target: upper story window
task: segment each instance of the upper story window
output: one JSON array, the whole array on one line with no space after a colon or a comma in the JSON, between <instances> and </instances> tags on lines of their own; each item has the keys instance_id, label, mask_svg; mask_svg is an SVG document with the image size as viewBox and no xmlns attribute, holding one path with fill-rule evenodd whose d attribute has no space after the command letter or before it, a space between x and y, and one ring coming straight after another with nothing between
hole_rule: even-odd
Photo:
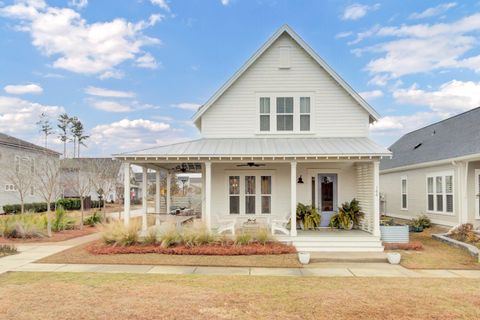
<instances>
[{"instance_id":1,"label":"upper story window","mask_svg":"<svg viewBox=\"0 0 480 320\"><path fill-rule=\"evenodd\" d=\"M268 97L261 97L260 100L260 131L270 131L270 98Z\"/></svg>"},{"instance_id":2,"label":"upper story window","mask_svg":"<svg viewBox=\"0 0 480 320\"><path fill-rule=\"evenodd\" d=\"M277 96L277 95L262 96L258 97L258 131L261 133L284 133L288 132L299 133L308 133L312 131L312 99L310 96L304 95L294 95L290 96L286 95Z\"/></svg>"},{"instance_id":3,"label":"upper story window","mask_svg":"<svg viewBox=\"0 0 480 320\"><path fill-rule=\"evenodd\" d=\"M293 97L277 97L276 101L277 123L277 131L293 131L293 127L294 123L293 119L294 117L294 112Z\"/></svg>"}]
</instances>

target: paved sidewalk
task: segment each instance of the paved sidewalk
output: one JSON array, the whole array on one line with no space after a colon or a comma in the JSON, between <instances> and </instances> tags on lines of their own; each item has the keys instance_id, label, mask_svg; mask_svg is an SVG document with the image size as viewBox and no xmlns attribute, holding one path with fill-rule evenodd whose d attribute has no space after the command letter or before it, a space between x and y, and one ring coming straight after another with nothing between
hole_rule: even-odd
<instances>
[{"instance_id":1,"label":"paved sidewalk","mask_svg":"<svg viewBox=\"0 0 480 320\"><path fill-rule=\"evenodd\" d=\"M10 271L25 272L80 272L113 273L156 274L170 274L174 275L183 274L206 275L232 275L255 276L303 276L326 277L405 277L428 278L480 278L480 270L415 270L407 269L401 266L396 266L383 263L348 263L334 264L332 263L318 264L314 267L296 268L219 267L169 266L139 265L118 265L96 264L58 264L27 263L10 269Z\"/></svg>"}]
</instances>

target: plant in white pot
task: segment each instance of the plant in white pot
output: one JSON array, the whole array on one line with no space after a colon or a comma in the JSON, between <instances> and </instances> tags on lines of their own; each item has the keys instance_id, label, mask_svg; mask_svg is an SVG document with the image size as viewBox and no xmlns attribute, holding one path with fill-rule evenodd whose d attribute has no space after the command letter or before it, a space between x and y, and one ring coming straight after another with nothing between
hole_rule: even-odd
<instances>
[{"instance_id":1,"label":"plant in white pot","mask_svg":"<svg viewBox=\"0 0 480 320\"><path fill-rule=\"evenodd\" d=\"M310 253L308 252L300 252L299 251L298 256L300 263L305 265L309 263L310 259Z\"/></svg>"}]
</instances>

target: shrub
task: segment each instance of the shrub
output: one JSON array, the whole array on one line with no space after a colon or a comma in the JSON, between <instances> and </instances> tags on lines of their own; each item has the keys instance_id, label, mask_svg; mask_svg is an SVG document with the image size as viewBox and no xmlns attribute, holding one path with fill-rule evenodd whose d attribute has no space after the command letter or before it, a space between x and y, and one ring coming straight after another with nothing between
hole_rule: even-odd
<instances>
[{"instance_id":1,"label":"shrub","mask_svg":"<svg viewBox=\"0 0 480 320\"><path fill-rule=\"evenodd\" d=\"M302 222L303 226L303 228L307 230L312 229L314 229L320 225L320 215L316 209L316 208L311 206L305 205L301 203L298 203L296 210L296 215L297 221L298 221Z\"/></svg>"},{"instance_id":2,"label":"shrub","mask_svg":"<svg viewBox=\"0 0 480 320\"><path fill-rule=\"evenodd\" d=\"M273 236L271 234L267 228L259 228L253 235L253 239L260 244L264 245L270 242L273 242L274 240Z\"/></svg>"},{"instance_id":3,"label":"shrub","mask_svg":"<svg viewBox=\"0 0 480 320\"><path fill-rule=\"evenodd\" d=\"M242 232L235 235L235 244L238 245L246 245L252 242L252 235L248 233Z\"/></svg>"},{"instance_id":4,"label":"shrub","mask_svg":"<svg viewBox=\"0 0 480 320\"><path fill-rule=\"evenodd\" d=\"M83 224L85 225L92 226L92 227L101 222L102 220L101 214L100 216L97 212L96 210L94 213L85 219L84 220Z\"/></svg>"},{"instance_id":5,"label":"shrub","mask_svg":"<svg viewBox=\"0 0 480 320\"><path fill-rule=\"evenodd\" d=\"M459 241L465 242L471 233L474 233L474 228L472 224L470 223L465 223L467 224L462 224L451 229L447 234L447 236Z\"/></svg>"},{"instance_id":6,"label":"shrub","mask_svg":"<svg viewBox=\"0 0 480 320\"><path fill-rule=\"evenodd\" d=\"M15 254L17 253L17 248L13 245L6 244L2 244L1 246L0 244L0 257L3 256Z\"/></svg>"},{"instance_id":7,"label":"shrub","mask_svg":"<svg viewBox=\"0 0 480 320\"><path fill-rule=\"evenodd\" d=\"M104 243L108 244L124 246L128 246L136 244L139 242L139 234L140 226L138 223L132 222L126 227L122 221L115 221L103 227L103 233L102 238Z\"/></svg>"},{"instance_id":8,"label":"shrub","mask_svg":"<svg viewBox=\"0 0 480 320\"><path fill-rule=\"evenodd\" d=\"M430 228L431 226L431 221L429 217L424 214L422 214L417 217L418 224L422 226L424 228Z\"/></svg>"},{"instance_id":9,"label":"shrub","mask_svg":"<svg viewBox=\"0 0 480 320\"><path fill-rule=\"evenodd\" d=\"M166 248L170 247L181 242L182 237L175 226L176 225L168 225L162 229L159 233L158 237L158 241L160 242L161 247Z\"/></svg>"},{"instance_id":10,"label":"shrub","mask_svg":"<svg viewBox=\"0 0 480 320\"><path fill-rule=\"evenodd\" d=\"M147 232L147 235L144 237L143 242L143 243L148 244L156 244L158 241L158 228L156 227L150 227Z\"/></svg>"},{"instance_id":11,"label":"shrub","mask_svg":"<svg viewBox=\"0 0 480 320\"><path fill-rule=\"evenodd\" d=\"M36 238L45 236L45 215L38 215L30 213L26 213L24 214L15 215L4 217L0 220L0 236L7 238Z\"/></svg>"},{"instance_id":12,"label":"shrub","mask_svg":"<svg viewBox=\"0 0 480 320\"><path fill-rule=\"evenodd\" d=\"M65 198L57 200L56 205L57 203L57 207L60 206L64 208L66 210L77 210L81 209L81 204L80 199L74 198Z\"/></svg>"},{"instance_id":13,"label":"shrub","mask_svg":"<svg viewBox=\"0 0 480 320\"><path fill-rule=\"evenodd\" d=\"M57 232L65 230L70 230L75 228L75 220L69 217L68 217L66 212L62 206L57 206L57 208L55 212L55 216L52 222L52 231Z\"/></svg>"}]
</instances>

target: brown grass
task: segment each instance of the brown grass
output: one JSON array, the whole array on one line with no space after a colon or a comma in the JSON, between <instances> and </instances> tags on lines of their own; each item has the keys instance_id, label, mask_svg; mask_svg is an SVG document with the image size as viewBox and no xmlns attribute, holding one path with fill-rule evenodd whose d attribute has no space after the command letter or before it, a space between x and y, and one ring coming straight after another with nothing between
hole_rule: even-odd
<instances>
[{"instance_id":1,"label":"brown grass","mask_svg":"<svg viewBox=\"0 0 480 320\"><path fill-rule=\"evenodd\" d=\"M96 242L92 242L71 248L38 261L40 263L57 263L80 264L128 264L151 265L175 265L198 266L228 266L251 267L301 267L296 254L264 255L230 256L191 255L175 255L151 253L139 254L96 255L88 252L86 248Z\"/></svg>"},{"instance_id":2,"label":"brown grass","mask_svg":"<svg viewBox=\"0 0 480 320\"><path fill-rule=\"evenodd\" d=\"M450 246L440 241L433 239L431 235L438 233L444 233L448 229L436 226L431 227L420 233L410 233L410 240L420 242L423 246L423 250L417 251L393 250L402 254L402 258L401 265L408 268L415 269L475 269L480 270L480 263L477 262L477 258L470 255L464 250Z\"/></svg>"},{"instance_id":3,"label":"brown grass","mask_svg":"<svg viewBox=\"0 0 480 320\"><path fill-rule=\"evenodd\" d=\"M407 279L270 277L234 276L197 276L193 275L177 276L162 275L38 273L11 273L0 276L0 294L2 298L0 313L4 319L78 319L288 319L480 319L480 279Z\"/></svg>"},{"instance_id":4,"label":"brown grass","mask_svg":"<svg viewBox=\"0 0 480 320\"><path fill-rule=\"evenodd\" d=\"M53 232L52 237L30 238L26 239L16 238L6 238L0 237L0 244L8 244L12 243L13 244L29 243L52 242L56 242L63 241L83 236L98 232L97 228L95 227L84 226L83 230L78 229L70 230L65 230L58 232Z\"/></svg>"}]
</instances>

